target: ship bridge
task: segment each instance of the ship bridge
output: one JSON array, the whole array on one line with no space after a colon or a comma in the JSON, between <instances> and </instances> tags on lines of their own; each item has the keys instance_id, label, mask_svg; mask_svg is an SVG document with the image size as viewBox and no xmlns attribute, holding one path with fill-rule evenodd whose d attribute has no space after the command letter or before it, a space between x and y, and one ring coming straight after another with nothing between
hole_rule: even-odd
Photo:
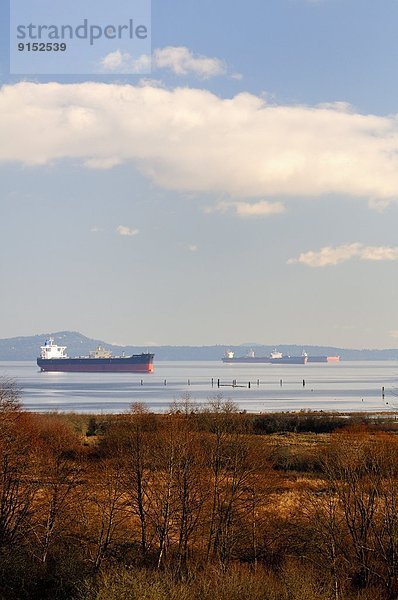
<instances>
[{"instance_id":1,"label":"ship bridge","mask_svg":"<svg viewBox=\"0 0 398 600\"><path fill-rule=\"evenodd\" d=\"M51 359L57 359L68 358L66 351L66 346L59 346L54 343L54 338L50 338L46 340L44 346L41 346L41 358L46 360Z\"/></svg>"}]
</instances>

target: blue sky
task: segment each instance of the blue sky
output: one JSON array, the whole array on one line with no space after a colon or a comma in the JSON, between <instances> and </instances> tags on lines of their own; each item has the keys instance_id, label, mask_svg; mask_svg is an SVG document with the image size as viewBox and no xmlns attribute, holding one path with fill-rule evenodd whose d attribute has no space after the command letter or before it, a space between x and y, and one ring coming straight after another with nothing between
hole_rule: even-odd
<instances>
[{"instance_id":1,"label":"blue sky","mask_svg":"<svg viewBox=\"0 0 398 600\"><path fill-rule=\"evenodd\" d=\"M104 58L104 76L13 76L8 74L7 15L3 13L0 49L0 271L3 283L0 305L1 337L70 329L112 342L141 345L235 343L239 342L318 344L357 347L397 347L398 183L397 71L398 65L398 2L387 0L381 5L365 0L287 0L236 2L152 2L153 71L150 76L130 75L134 59L123 50Z\"/></svg>"}]
</instances>

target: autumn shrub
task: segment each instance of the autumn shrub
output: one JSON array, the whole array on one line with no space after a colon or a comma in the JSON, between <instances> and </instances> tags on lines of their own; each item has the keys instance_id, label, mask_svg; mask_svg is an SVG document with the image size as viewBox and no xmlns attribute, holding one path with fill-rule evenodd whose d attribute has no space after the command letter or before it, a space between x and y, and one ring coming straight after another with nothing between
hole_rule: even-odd
<instances>
[{"instance_id":1,"label":"autumn shrub","mask_svg":"<svg viewBox=\"0 0 398 600\"><path fill-rule=\"evenodd\" d=\"M283 432L302 433L330 433L339 429L351 422L351 417L347 418L343 416L325 413L305 411L290 413L275 413L263 414L253 417L253 432L259 434L271 434Z\"/></svg>"}]
</instances>

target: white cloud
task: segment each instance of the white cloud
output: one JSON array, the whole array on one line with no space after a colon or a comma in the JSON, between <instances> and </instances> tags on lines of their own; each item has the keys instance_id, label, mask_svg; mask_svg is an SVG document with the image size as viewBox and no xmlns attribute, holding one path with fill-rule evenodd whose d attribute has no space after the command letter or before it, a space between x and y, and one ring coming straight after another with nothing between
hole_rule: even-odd
<instances>
[{"instance_id":1,"label":"white cloud","mask_svg":"<svg viewBox=\"0 0 398 600\"><path fill-rule=\"evenodd\" d=\"M117 50L110 53L103 58L100 63L104 71L124 74L140 74L150 72L151 68L151 56L144 54L135 59L128 53Z\"/></svg>"},{"instance_id":2,"label":"white cloud","mask_svg":"<svg viewBox=\"0 0 398 600\"><path fill-rule=\"evenodd\" d=\"M224 194L237 200L250 198L317 197L328 194L361 197L374 202L388 203L398 198L398 116L385 117L359 114L340 105L319 106L280 106L267 103L263 98L243 93L227 100L205 90L187 88L165 89L150 85L138 86L96 83L92 82L72 84L22 82L17 84L3 86L0 91L0 161L16 161L30 165L45 165L60 159L74 159L91 168L110 168L118 164L131 163L150 179L163 188L195 193L202 192Z\"/></svg>"},{"instance_id":3,"label":"white cloud","mask_svg":"<svg viewBox=\"0 0 398 600\"><path fill-rule=\"evenodd\" d=\"M164 86L163 82L159 79L147 78L140 78L138 85L141 87L153 87L151 88L158 87L164 87Z\"/></svg>"},{"instance_id":4,"label":"white cloud","mask_svg":"<svg viewBox=\"0 0 398 600\"><path fill-rule=\"evenodd\" d=\"M91 227L90 231L93 233L97 233L105 231L104 230L104 229L95 225L92 227Z\"/></svg>"},{"instance_id":5,"label":"white cloud","mask_svg":"<svg viewBox=\"0 0 398 600\"><path fill-rule=\"evenodd\" d=\"M166 69L171 71L177 75L187 75L191 73L203 79L207 79L213 77L226 74L227 70L224 62L217 58L212 58L200 55L193 54L187 47L176 47L170 46L160 49L156 49L153 53L153 67L157 69Z\"/></svg>"},{"instance_id":6,"label":"white cloud","mask_svg":"<svg viewBox=\"0 0 398 600\"><path fill-rule=\"evenodd\" d=\"M192 74L202 79L208 79L213 77L227 74L227 68L223 61L217 58L212 58L200 55L193 54L187 47L177 47L169 46L167 47L154 50L152 56L143 54L138 59L134 59L129 53L118 50L110 53L103 58L100 63L102 68L105 72L124 73L136 74L149 72L151 70L167 70L177 75L182 76ZM239 74L233 74L231 77L235 79L239 78Z\"/></svg>"},{"instance_id":7,"label":"white cloud","mask_svg":"<svg viewBox=\"0 0 398 600\"><path fill-rule=\"evenodd\" d=\"M274 203L266 201L254 202L243 202L221 201L216 204L215 207L208 207L205 212L219 212L224 213L230 211L234 212L239 217L261 217L284 213L286 209L283 204L279 202L274 202Z\"/></svg>"},{"instance_id":8,"label":"white cloud","mask_svg":"<svg viewBox=\"0 0 398 600\"><path fill-rule=\"evenodd\" d=\"M111 169L121 163L120 159L117 157L105 157L103 158L94 158L88 159L84 161L84 165L89 168L96 169Z\"/></svg>"},{"instance_id":9,"label":"white cloud","mask_svg":"<svg viewBox=\"0 0 398 600\"><path fill-rule=\"evenodd\" d=\"M398 330L392 330L389 332L389 336L393 338L398 338Z\"/></svg>"},{"instance_id":10,"label":"white cloud","mask_svg":"<svg viewBox=\"0 0 398 600\"><path fill-rule=\"evenodd\" d=\"M189 247L188 248L190 252L197 252L199 248L196 244L191 244L187 246Z\"/></svg>"},{"instance_id":11,"label":"white cloud","mask_svg":"<svg viewBox=\"0 0 398 600\"><path fill-rule=\"evenodd\" d=\"M139 230L137 229L133 229L126 226L121 225L119 226L118 226L116 231L117 231L119 235L124 236L134 236L138 234L139 232Z\"/></svg>"},{"instance_id":12,"label":"white cloud","mask_svg":"<svg viewBox=\"0 0 398 600\"><path fill-rule=\"evenodd\" d=\"M265 201L255 203L243 202L239 202L235 204L237 216L242 217L248 217L267 216L271 215L278 214L285 212L285 208L283 204L279 202L275 202L273 203Z\"/></svg>"},{"instance_id":13,"label":"white cloud","mask_svg":"<svg viewBox=\"0 0 398 600\"><path fill-rule=\"evenodd\" d=\"M353 243L334 247L325 247L318 251L310 251L300 254L298 258L293 258L288 260L288 264L295 264L299 263L311 267L321 267L339 264L355 258L366 261L398 261L398 247L366 246L360 243Z\"/></svg>"},{"instance_id":14,"label":"white cloud","mask_svg":"<svg viewBox=\"0 0 398 600\"><path fill-rule=\"evenodd\" d=\"M368 204L369 208L370 208L380 213L382 213L387 209L391 202L391 198L369 198Z\"/></svg>"},{"instance_id":15,"label":"white cloud","mask_svg":"<svg viewBox=\"0 0 398 600\"><path fill-rule=\"evenodd\" d=\"M101 64L105 70L114 71L122 66L125 57L126 57L126 53L123 53L119 50L107 54L101 61ZM130 57L129 53L127 56Z\"/></svg>"}]
</instances>

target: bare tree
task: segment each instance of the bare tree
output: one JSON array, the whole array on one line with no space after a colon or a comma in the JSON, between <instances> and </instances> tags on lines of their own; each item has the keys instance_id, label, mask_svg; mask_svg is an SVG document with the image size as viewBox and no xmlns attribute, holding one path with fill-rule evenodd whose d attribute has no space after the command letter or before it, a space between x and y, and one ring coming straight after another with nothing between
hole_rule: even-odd
<instances>
[{"instance_id":1,"label":"bare tree","mask_svg":"<svg viewBox=\"0 0 398 600\"><path fill-rule=\"evenodd\" d=\"M256 496L257 490L255 474L257 467L247 435L246 426L246 420L238 414L234 403L223 401L222 396L218 396L208 404L206 411L211 436L207 442L207 453L209 461L211 498L207 548L207 561L217 557L225 568L231 558L234 548L242 536L243 531L242 524L248 517L251 522L251 536L253 552L257 556L256 542L257 510L258 500Z\"/></svg>"},{"instance_id":2,"label":"bare tree","mask_svg":"<svg viewBox=\"0 0 398 600\"><path fill-rule=\"evenodd\" d=\"M22 410L21 395L21 390L14 379L6 377L0 377L0 414L3 418L5 416L9 416L18 412L18 413Z\"/></svg>"},{"instance_id":3,"label":"bare tree","mask_svg":"<svg viewBox=\"0 0 398 600\"><path fill-rule=\"evenodd\" d=\"M40 490L40 509L37 513L37 519L32 528L40 549L39 558L42 563L46 563L50 549L55 540L60 536L67 523L68 507L73 501L73 492L80 483L82 468L79 459L71 454L78 455L78 445L76 437L71 432L59 419L52 417L46 417L42 427L37 433L38 438L34 446L36 452L37 474Z\"/></svg>"},{"instance_id":4,"label":"bare tree","mask_svg":"<svg viewBox=\"0 0 398 600\"><path fill-rule=\"evenodd\" d=\"M29 520L33 507L33 502L38 489L38 485L35 475L32 447L31 418L21 412L19 403L17 390L12 382L4 384L4 379L2 383L0 418L0 548L6 548L11 546L19 540L24 539L27 532Z\"/></svg>"},{"instance_id":5,"label":"bare tree","mask_svg":"<svg viewBox=\"0 0 398 600\"><path fill-rule=\"evenodd\" d=\"M152 453L153 449L152 431L154 427L154 420L143 404L137 403L132 405L126 424L127 430L127 436L125 452L125 465L124 488L128 498L128 503L133 515L138 518L140 533L140 541L142 556L145 556L151 544L152 536L149 530L151 522L150 515L152 501L151 486L153 467Z\"/></svg>"},{"instance_id":6,"label":"bare tree","mask_svg":"<svg viewBox=\"0 0 398 600\"><path fill-rule=\"evenodd\" d=\"M348 563L345 557L345 548L348 542L344 518L339 499L334 490L330 488L322 490L317 493L313 490L308 491L304 496L303 509L304 515L307 519L311 536L311 546L315 548L314 562L318 563L324 560L330 572L332 579L334 600L340 600L342 596L342 583Z\"/></svg>"},{"instance_id":7,"label":"bare tree","mask_svg":"<svg viewBox=\"0 0 398 600\"><path fill-rule=\"evenodd\" d=\"M102 459L93 470L88 470L85 488L80 495L80 518L83 525L84 536L90 561L93 565L95 570L99 569L111 550L122 536L123 526L128 519L124 489L124 466L118 456L113 459Z\"/></svg>"},{"instance_id":8,"label":"bare tree","mask_svg":"<svg viewBox=\"0 0 398 600\"><path fill-rule=\"evenodd\" d=\"M378 505L375 519L371 522L376 556L381 564L376 573L377 577L381 580L387 592L389 598L396 598L398 591L398 464L396 459L398 447L395 439L386 439L380 438L375 441L373 451L374 460L378 465L378 469L382 477L382 482L377 476L373 483Z\"/></svg>"},{"instance_id":9,"label":"bare tree","mask_svg":"<svg viewBox=\"0 0 398 600\"><path fill-rule=\"evenodd\" d=\"M173 510L176 534L178 538L177 561L177 574L182 574L186 571L187 567L190 544L194 535L198 530L203 507L208 495L208 489L206 485L205 460L202 445L196 429L197 406L190 400L189 396L185 396L180 401L173 404L172 409L174 416L174 424L173 429L176 442L175 483L174 508Z\"/></svg>"},{"instance_id":10,"label":"bare tree","mask_svg":"<svg viewBox=\"0 0 398 600\"><path fill-rule=\"evenodd\" d=\"M382 475L373 450L373 445L361 435L341 434L335 438L336 442L332 445L324 463L324 470L329 486L329 493L336 495L343 514L345 526L348 532L354 557L355 580L358 587L366 587L369 583L371 575L374 574L373 560L374 554L373 535L377 506L378 490L382 484ZM346 560L352 561L348 546L343 549Z\"/></svg>"}]
</instances>

